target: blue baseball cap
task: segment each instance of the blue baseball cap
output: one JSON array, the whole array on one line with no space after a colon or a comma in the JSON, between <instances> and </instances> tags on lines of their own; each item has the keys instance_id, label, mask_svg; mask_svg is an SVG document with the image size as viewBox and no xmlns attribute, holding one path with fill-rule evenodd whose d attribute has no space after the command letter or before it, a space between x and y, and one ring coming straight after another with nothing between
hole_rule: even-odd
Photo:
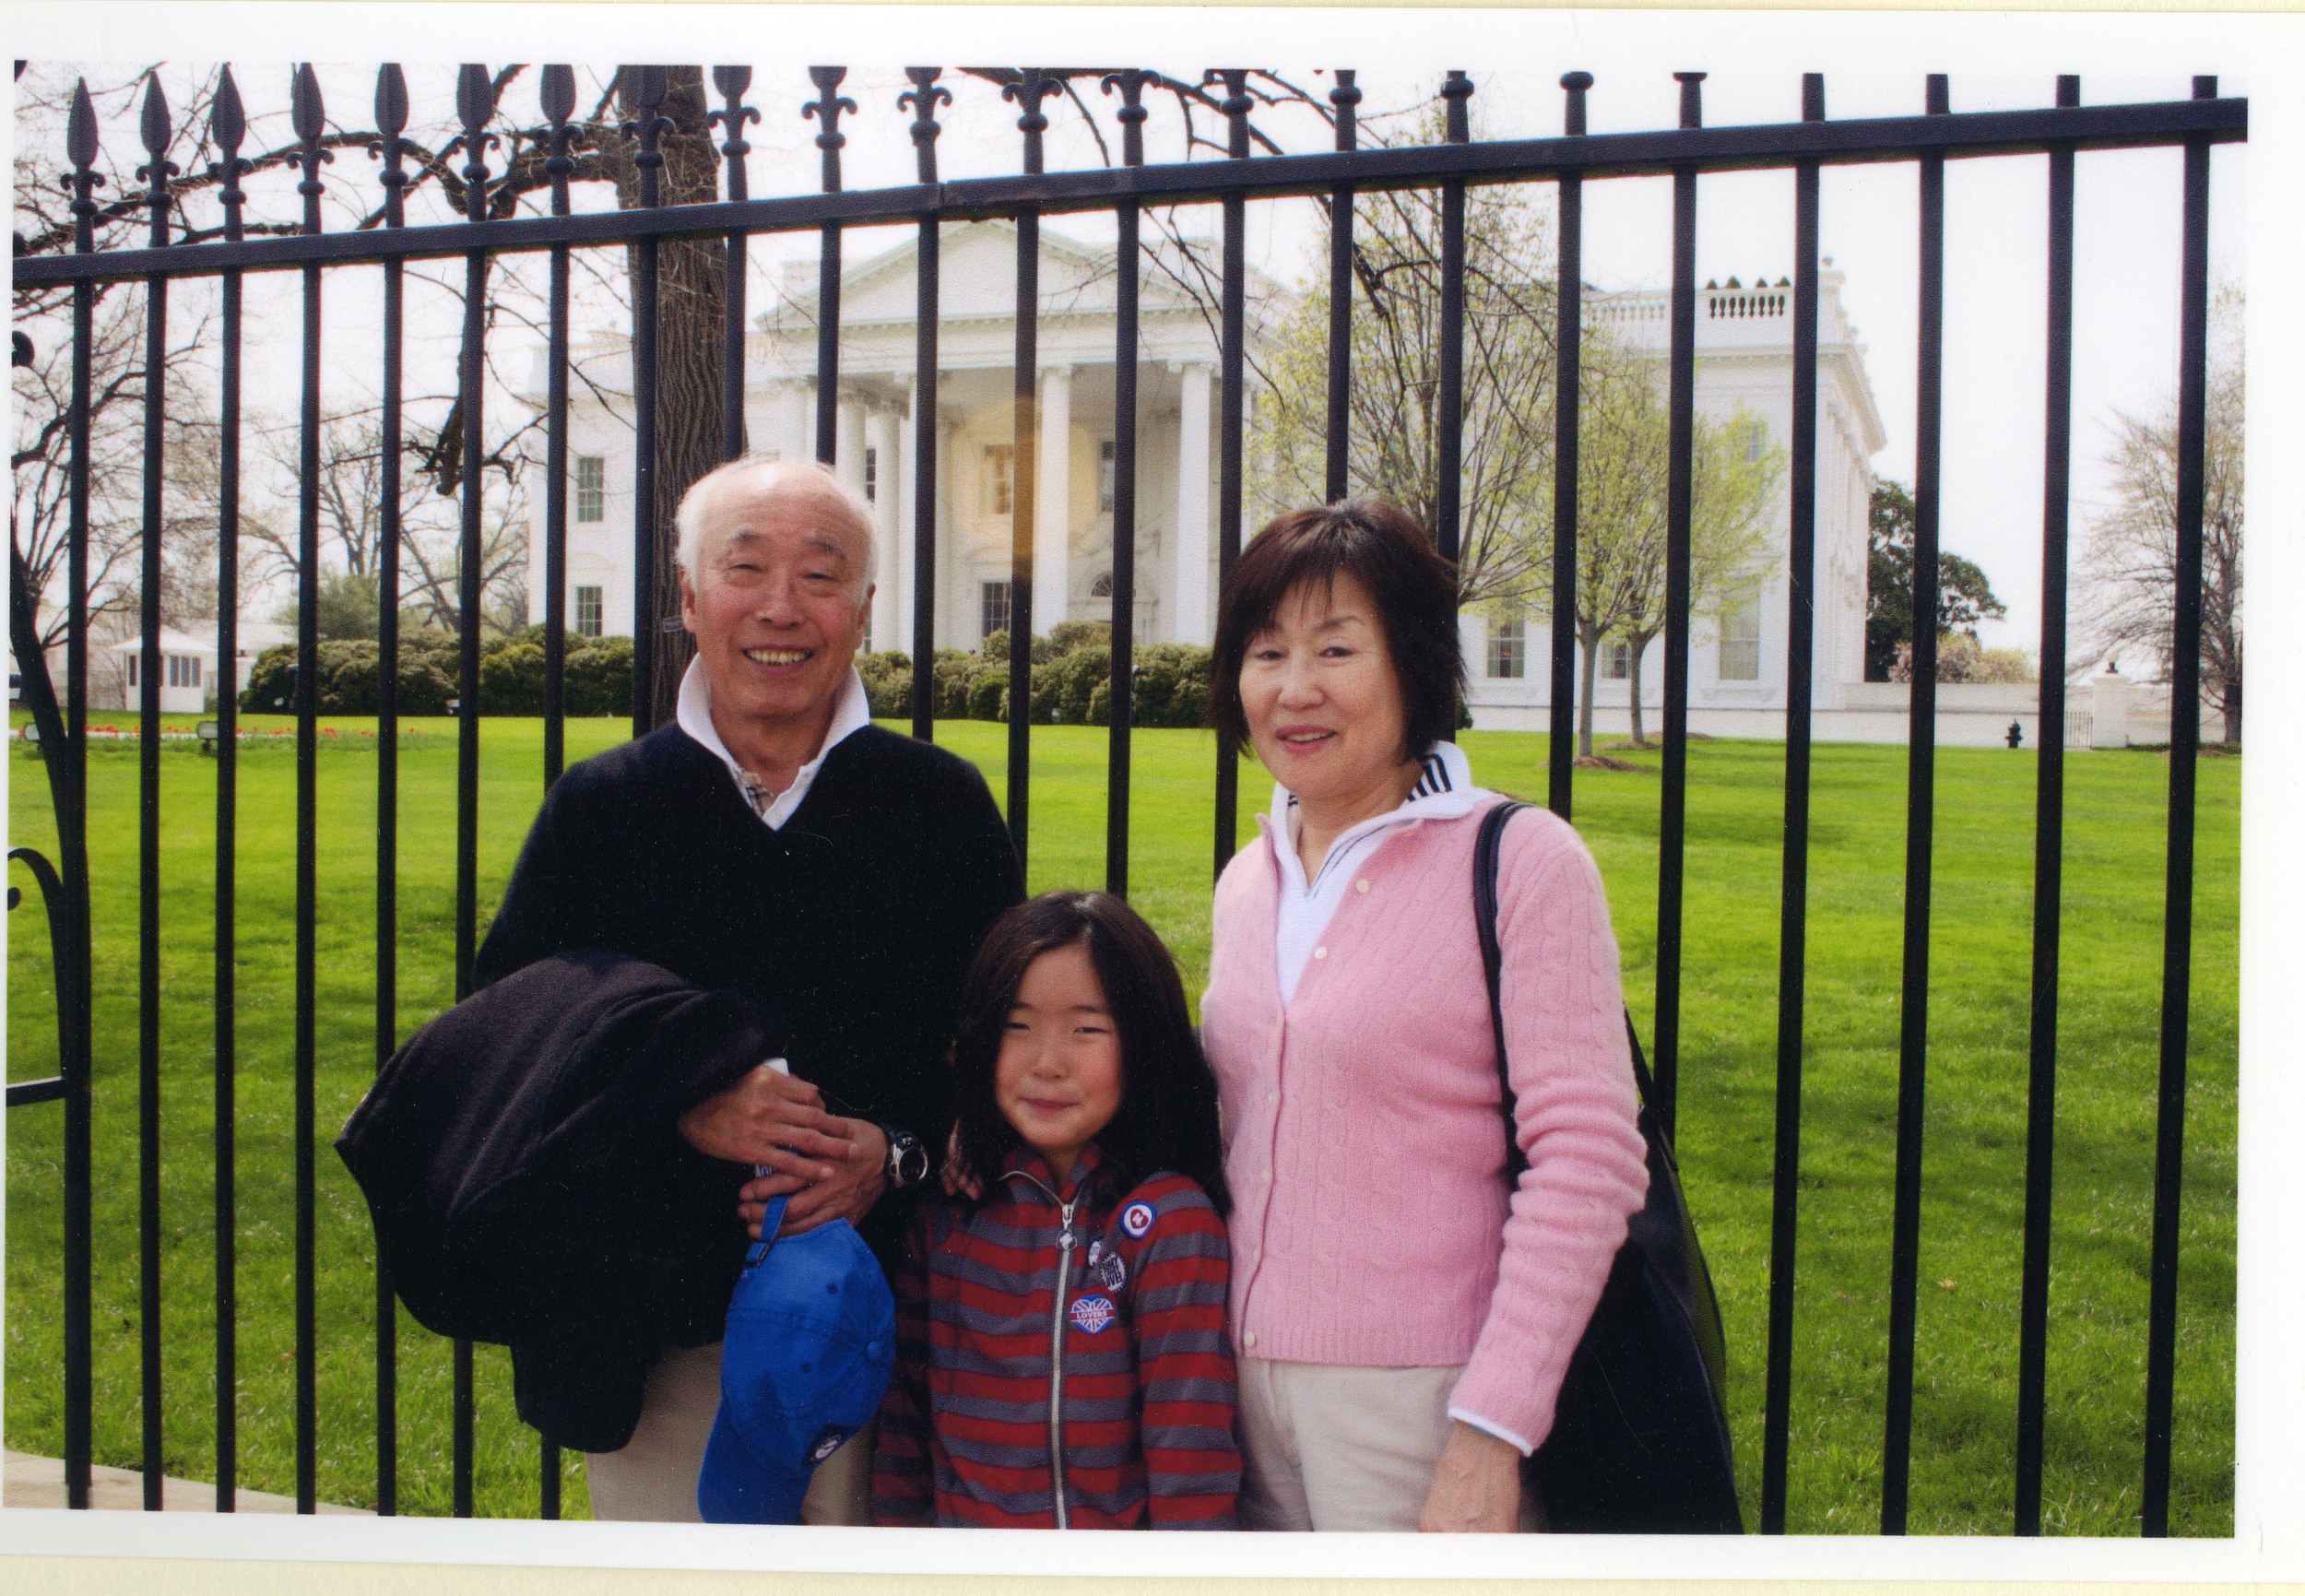
<instances>
[{"instance_id":1,"label":"blue baseball cap","mask_svg":"<svg viewBox=\"0 0 2305 1596\"><path fill-rule=\"evenodd\" d=\"M786 1202L772 1200L728 1308L721 1367L722 1400L703 1458L696 1494L701 1515L708 1522L795 1524L814 1468L875 1416L889 1381L894 1342L893 1300L879 1263L846 1220L834 1220L800 1235L772 1241Z\"/></svg>"}]
</instances>

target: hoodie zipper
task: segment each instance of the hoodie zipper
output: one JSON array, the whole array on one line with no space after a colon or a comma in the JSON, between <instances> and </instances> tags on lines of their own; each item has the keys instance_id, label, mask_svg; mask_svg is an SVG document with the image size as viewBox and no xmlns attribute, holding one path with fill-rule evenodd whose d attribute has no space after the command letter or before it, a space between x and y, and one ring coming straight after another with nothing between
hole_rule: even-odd
<instances>
[{"instance_id":1,"label":"hoodie zipper","mask_svg":"<svg viewBox=\"0 0 2305 1596\"><path fill-rule=\"evenodd\" d=\"M1060 1210L1060 1229L1050 1337L1051 1375L1048 1416L1049 1451L1055 1525L1059 1531L1070 1528L1064 1462L1062 1407L1066 1307L1071 1259L1077 1242L1073 1221L1081 1195L1067 1202L1029 1173L1012 1170L1011 1175L1025 1179L1049 1198Z\"/></svg>"}]
</instances>

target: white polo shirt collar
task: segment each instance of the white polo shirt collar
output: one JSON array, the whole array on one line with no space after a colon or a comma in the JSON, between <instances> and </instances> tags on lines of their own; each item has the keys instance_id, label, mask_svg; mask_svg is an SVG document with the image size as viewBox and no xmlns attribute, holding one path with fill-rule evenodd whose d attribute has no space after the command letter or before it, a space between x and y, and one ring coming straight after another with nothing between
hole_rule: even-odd
<instances>
[{"instance_id":1,"label":"white polo shirt collar","mask_svg":"<svg viewBox=\"0 0 2305 1596\"><path fill-rule=\"evenodd\" d=\"M852 666L841 691L823 741L813 759L802 765L786 791L772 795L752 778L728 751L711 720L711 680L700 657L692 659L682 678L677 701L676 721L680 729L723 763L744 800L772 830L779 830L802 803L828 753L845 738L870 723L869 701L858 671Z\"/></svg>"},{"instance_id":2,"label":"white polo shirt collar","mask_svg":"<svg viewBox=\"0 0 2305 1596\"><path fill-rule=\"evenodd\" d=\"M1280 875L1275 933L1276 971L1283 1004L1286 1006L1345 894L1353 889L1357 869L1394 833L1428 819L1454 819L1472 813L1489 794L1473 784L1467 757L1454 742L1438 742L1426 751L1418 781L1399 808L1348 827L1330 847L1315 880L1307 882L1297 849L1302 820L1295 797L1276 782L1271 812L1258 817L1275 855Z\"/></svg>"}]
</instances>

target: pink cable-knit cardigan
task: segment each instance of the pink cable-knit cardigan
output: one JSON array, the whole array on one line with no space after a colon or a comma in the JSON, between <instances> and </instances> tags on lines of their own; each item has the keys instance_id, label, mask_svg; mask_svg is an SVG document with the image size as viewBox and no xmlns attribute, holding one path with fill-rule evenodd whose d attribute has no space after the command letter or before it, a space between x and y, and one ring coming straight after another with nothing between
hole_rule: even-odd
<instances>
[{"instance_id":1,"label":"pink cable-knit cardigan","mask_svg":"<svg viewBox=\"0 0 2305 1596\"><path fill-rule=\"evenodd\" d=\"M1520 1142L1530 1162L1507 1209L1495 1049L1472 906L1471 861L1483 808L1461 819L1424 819L1389 836L1360 867L1284 1011L1279 999L1274 949L1279 876L1271 830L1231 860L1215 891L1212 972L1201 1007L1203 1042L1219 1082L1231 1190L1232 1327L1235 1348L1247 1357L1368 1366L1467 1366L1448 1405L1536 1444L1549 1432L1560 1380L1647 1185L1622 1008L1619 963L1599 873L1574 830L1547 811L1531 808L1507 823L1499 859L1503 1002Z\"/></svg>"}]
</instances>

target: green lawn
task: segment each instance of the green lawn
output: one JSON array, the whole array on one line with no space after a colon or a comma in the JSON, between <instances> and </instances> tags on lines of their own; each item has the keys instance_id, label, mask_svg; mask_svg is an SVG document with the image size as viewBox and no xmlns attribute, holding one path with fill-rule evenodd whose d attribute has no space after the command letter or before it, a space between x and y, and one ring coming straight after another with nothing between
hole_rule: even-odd
<instances>
[{"instance_id":1,"label":"green lawn","mask_svg":"<svg viewBox=\"0 0 2305 1596\"><path fill-rule=\"evenodd\" d=\"M1929 1093L1909 1529L1918 1533L2007 1533L2010 1526L2026 1092L2033 753L1946 749L1939 752ZM2157 1023L2165 759L2096 752L2069 759L2057 1183L2044 1517L2051 1533L2133 1534L2138 1511ZM1877 1527L1897 1069L1905 759L1900 748L1826 746L1816 752L1790 1529L1868 1534ZM1729 1321L1733 1417L1749 1518L1757 1513L1772 1141L1781 747L1719 740L1691 748L1681 1105L1681 1162ZM292 1491L292 738L249 743L241 758L239 1095L241 1484ZM2172 1523L2179 1534L2231 1533L2239 766L2203 763ZM168 1472L213 1477L211 921L214 763L180 742L163 759L164 1272ZM97 923L97 1455L128 1464L139 1456L136 1235L136 751L125 741L90 754L90 836ZM319 1123L332 1133L373 1071L373 722L339 718L321 759ZM9 1116L6 1445L58 1453L59 1110L43 1105ZM320 1156L320 1494L337 1502L373 1503L372 1282L365 1211L337 1160ZM1201 731L1143 731L1136 739L1131 896L1170 940L1197 995L1206 966L1212 741ZM452 723L417 721L402 739L400 1022L403 1035L447 1001L452 987L455 751ZM1579 772L1576 816L1608 880L1634 1013L1647 1034L1654 986L1657 777ZM1032 886L1101 883L1105 733L1092 727L1035 727ZM449 1508L447 1350L402 1318L400 1503L407 1512ZM538 722L483 722L481 893L494 901L542 789ZM53 1073L53 1011L43 914L22 869L9 949L9 1078ZM536 1438L514 1420L502 1351L482 1348L477 1484L482 1513L536 1512ZM1539 734L1466 733L1465 743L1483 784L1541 797L1546 742ZM11 744L11 842L53 850L42 766ZM944 722L938 734L1004 791L1005 727ZM621 721L571 723L572 760L621 738ZM1270 781L1244 766L1244 811L1262 806ZM567 1511L584 1512L581 1469L569 1468Z\"/></svg>"}]
</instances>

